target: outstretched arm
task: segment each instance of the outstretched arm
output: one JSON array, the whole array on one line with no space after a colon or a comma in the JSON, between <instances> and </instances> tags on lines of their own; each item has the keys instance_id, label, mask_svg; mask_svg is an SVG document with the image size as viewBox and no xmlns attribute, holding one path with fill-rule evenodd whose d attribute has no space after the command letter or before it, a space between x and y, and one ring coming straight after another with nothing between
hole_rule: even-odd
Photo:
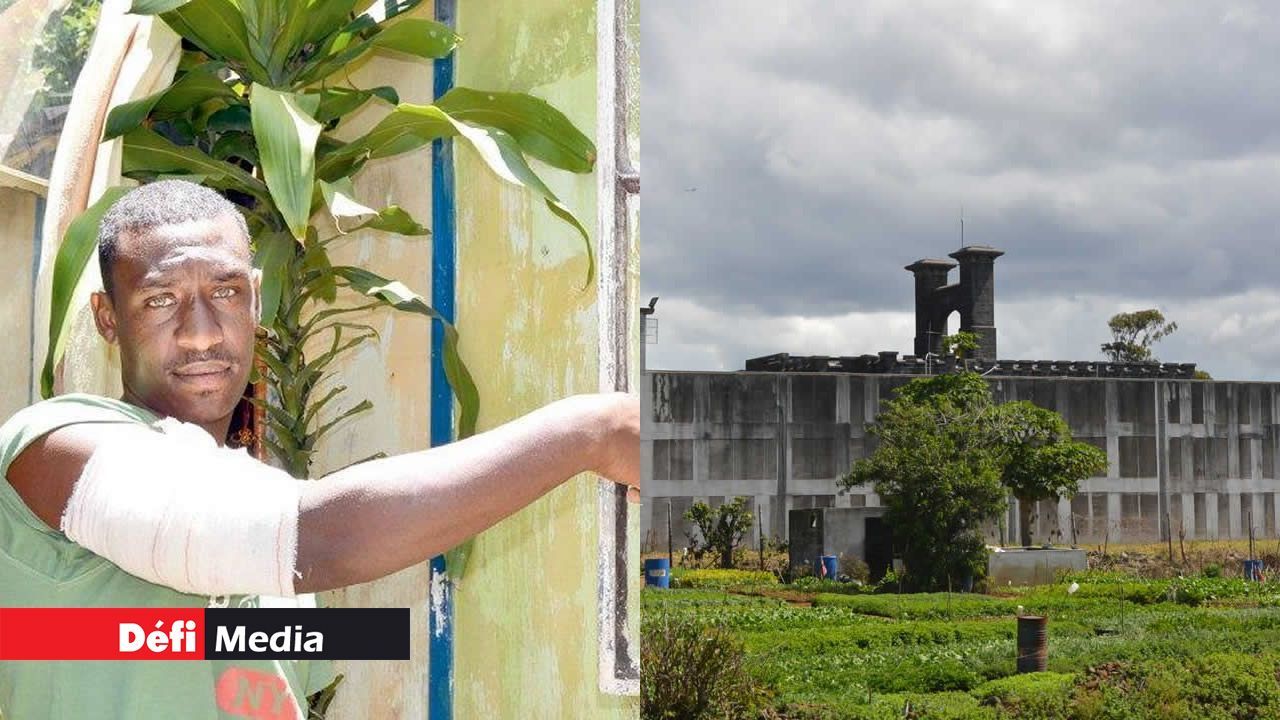
<instances>
[{"instance_id":1,"label":"outstretched arm","mask_svg":"<svg viewBox=\"0 0 1280 720\"><path fill-rule=\"evenodd\" d=\"M493 430L444 446L358 464L309 484L302 496L299 519L296 591L314 592L372 580L414 565L449 549L521 509L574 475L591 470L633 487L639 484L639 403L635 395L578 395L552 404Z\"/></svg>"},{"instance_id":2,"label":"outstretched arm","mask_svg":"<svg viewBox=\"0 0 1280 720\"><path fill-rule=\"evenodd\" d=\"M220 593L248 592L248 587L313 592L376 579L439 554L503 519L578 473L590 470L635 489L639 474L639 403L635 395L581 395L556 402L499 428L446 446L362 463L316 481L296 481L241 454L214 457L223 450L192 448L183 441L125 425L73 425L53 431L32 443L10 466L7 477L26 503L45 523L133 573L185 592ZM296 527L296 557L268 553L271 540Z\"/></svg>"}]
</instances>

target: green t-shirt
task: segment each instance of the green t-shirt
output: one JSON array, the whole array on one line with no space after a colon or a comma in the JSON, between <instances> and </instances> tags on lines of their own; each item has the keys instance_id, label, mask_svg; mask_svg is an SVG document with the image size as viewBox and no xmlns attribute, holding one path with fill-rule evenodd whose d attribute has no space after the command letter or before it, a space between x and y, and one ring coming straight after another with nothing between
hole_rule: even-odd
<instances>
[{"instance_id":1,"label":"green t-shirt","mask_svg":"<svg viewBox=\"0 0 1280 720\"><path fill-rule=\"evenodd\" d=\"M7 719L48 718L62 720L89 718L144 720L181 717L196 720L242 718L281 720L306 717L306 696L323 689L334 677L328 661L229 661L0 661L0 715ZM152 425L159 419L147 410L115 399L79 393L59 396L22 409L0 427L0 569L0 607L247 607L293 604L297 601L250 596L210 597L183 593L139 578L73 542L33 514L7 480L8 466L31 442L55 429L78 423L135 423Z\"/></svg>"}]
</instances>

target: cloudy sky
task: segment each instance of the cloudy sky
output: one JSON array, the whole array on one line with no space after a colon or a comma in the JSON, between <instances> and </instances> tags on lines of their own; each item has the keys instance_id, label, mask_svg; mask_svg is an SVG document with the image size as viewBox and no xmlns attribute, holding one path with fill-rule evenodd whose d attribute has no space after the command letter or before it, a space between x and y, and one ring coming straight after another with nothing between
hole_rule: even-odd
<instances>
[{"instance_id":1,"label":"cloudy sky","mask_svg":"<svg viewBox=\"0 0 1280 720\"><path fill-rule=\"evenodd\" d=\"M650 368L740 370L746 358L773 353L852 355L913 348L912 278L902 267L922 257L942 257L959 247L959 217L963 208L966 241L1007 251L996 263L996 325L1002 358L1099 359L1111 314L1156 306L1180 327L1155 348L1160 360L1197 363L1218 378L1280 380L1280 19L1265 3L1145 2L823 2L739 0L645 0L642 19L643 296L660 295L658 343L648 347Z\"/></svg>"}]
</instances>

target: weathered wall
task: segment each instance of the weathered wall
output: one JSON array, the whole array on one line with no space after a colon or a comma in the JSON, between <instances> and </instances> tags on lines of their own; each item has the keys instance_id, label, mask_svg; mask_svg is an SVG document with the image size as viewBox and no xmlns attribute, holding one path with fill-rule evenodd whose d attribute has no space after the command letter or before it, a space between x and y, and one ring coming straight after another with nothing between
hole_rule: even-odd
<instances>
[{"instance_id":1,"label":"weathered wall","mask_svg":"<svg viewBox=\"0 0 1280 720\"><path fill-rule=\"evenodd\" d=\"M1108 452L1108 474L1086 480L1073 500L1039 503L1036 538L1071 542L1073 524L1080 543L1159 540L1170 527L1174 536L1184 530L1187 538L1246 538L1250 516L1258 536L1277 537L1280 491L1277 445L1280 422L1280 383L1064 378L1000 378L990 380L998 401L1027 400L1062 413L1076 437ZM893 375L657 372L644 375L642 392L647 401L642 449L646 499L641 519L645 547L665 547L666 499L671 498L675 544L683 545L687 526L679 517L695 499L717 504L738 495L752 495L760 507L765 533L785 536L785 512L791 508L877 506L880 499L867 487L837 494L836 480L857 459L874 451L864 425L875 417L879 402L911 377ZM1011 519L1008 537L1014 537L1016 517Z\"/></svg>"},{"instance_id":2,"label":"weathered wall","mask_svg":"<svg viewBox=\"0 0 1280 720\"><path fill-rule=\"evenodd\" d=\"M0 306L4 311L0 316L0 336L10 340L5 352L6 362L0 365L0 417L6 417L29 404L32 367L31 358L32 345L33 263L39 196L27 190L4 186L0 176L0 217L5 219L0 231L0 249L5 267L9 269L4 283L0 285Z\"/></svg>"},{"instance_id":3,"label":"weathered wall","mask_svg":"<svg viewBox=\"0 0 1280 720\"><path fill-rule=\"evenodd\" d=\"M456 598L455 718L622 718L639 716L635 699L601 693L597 675L597 482L580 476L479 537ZM582 291L587 265L580 237L532 196L498 181L468 149L457 152L459 261L458 316L463 352L477 378L483 399L480 426L489 427L562 396L597 389L597 298L594 286ZM465 39L457 64L457 85L532 93L553 103L590 137L596 136L596 6L594 0L500 0L481 4L459 3L459 32ZM548 184L590 228L596 215L596 178L549 171Z\"/></svg>"}]
</instances>

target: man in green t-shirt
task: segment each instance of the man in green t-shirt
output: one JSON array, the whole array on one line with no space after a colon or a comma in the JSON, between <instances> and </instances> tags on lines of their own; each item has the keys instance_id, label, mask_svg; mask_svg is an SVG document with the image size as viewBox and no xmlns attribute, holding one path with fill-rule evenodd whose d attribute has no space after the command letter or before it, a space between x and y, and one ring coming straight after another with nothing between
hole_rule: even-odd
<instances>
[{"instance_id":1,"label":"man in green t-shirt","mask_svg":"<svg viewBox=\"0 0 1280 720\"><path fill-rule=\"evenodd\" d=\"M280 602L267 596L291 597L373 580L429 559L512 514L575 474L591 470L625 485L638 498L639 402L633 394L584 395L558 401L508 424L449 446L362 463L313 483L301 482L222 447L251 370L259 311L260 272L253 268L246 225L236 207L211 190L183 181L160 181L134 190L111 207L100 228L99 253L104 289L90 297L94 320L104 340L119 345L123 396L118 399L71 393L24 408L0 429L0 606L196 607L265 605ZM300 661L153 662L63 662L0 662L0 713L9 718L305 718L307 696L331 681L331 670ZM154 492L172 480L181 491Z\"/></svg>"}]
</instances>

